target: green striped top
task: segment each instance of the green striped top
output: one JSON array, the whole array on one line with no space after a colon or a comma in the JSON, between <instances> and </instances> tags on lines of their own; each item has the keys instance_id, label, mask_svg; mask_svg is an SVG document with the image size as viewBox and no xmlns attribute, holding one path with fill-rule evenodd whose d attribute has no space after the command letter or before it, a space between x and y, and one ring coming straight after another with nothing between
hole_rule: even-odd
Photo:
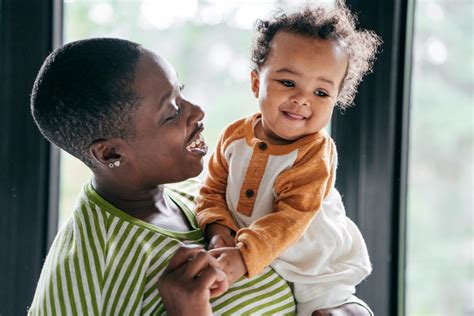
<instances>
[{"instance_id":1,"label":"green striped top","mask_svg":"<svg viewBox=\"0 0 474 316\"><path fill-rule=\"evenodd\" d=\"M29 310L29 315L158 315L166 313L156 286L157 279L179 246L185 243L203 243L204 239L191 210L198 183L193 181L188 181L180 185L165 189L165 193L181 208L193 229L187 232L177 232L158 227L132 217L116 208L97 194L89 183L84 186L72 217L59 231L52 245L43 267L32 304ZM212 301L214 315L279 315L295 313L295 303L289 285L273 269L267 268L262 274L252 279L243 278L234 284L226 293Z\"/></svg>"}]
</instances>

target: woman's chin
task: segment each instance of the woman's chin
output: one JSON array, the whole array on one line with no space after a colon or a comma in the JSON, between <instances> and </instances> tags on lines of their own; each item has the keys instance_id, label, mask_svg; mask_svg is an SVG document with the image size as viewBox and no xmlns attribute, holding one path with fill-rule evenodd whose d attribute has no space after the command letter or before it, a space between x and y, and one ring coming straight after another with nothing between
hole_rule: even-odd
<instances>
[{"instance_id":1,"label":"woman's chin","mask_svg":"<svg viewBox=\"0 0 474 316\"><path fill-rule=\"evenodd\" d=\"M195 165L196 166L186 166L187 171L185 175L183 175L183 179L176 182L184 181L198 176L199 176L203 170L203 160L201 159L200 163Z\"/></svg>"}]
</instances>

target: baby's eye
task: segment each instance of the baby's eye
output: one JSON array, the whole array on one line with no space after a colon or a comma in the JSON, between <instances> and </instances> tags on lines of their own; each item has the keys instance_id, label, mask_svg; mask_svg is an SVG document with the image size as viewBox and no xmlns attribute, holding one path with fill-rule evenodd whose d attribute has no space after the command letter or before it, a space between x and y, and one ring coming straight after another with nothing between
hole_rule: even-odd
<instances>
[{"instance_id":1,"label":"baby's eye","mask_svg":"<svg viewBox=\"0 0 474 316\"><path fill-rule=\"evenodd\" d=\"M324 92L326 91L320 90L315 90L314 93L317 96L321 97L325 97L329 96L328 93Z\"/></svg>"},{"instance_id":2,"label":"baby's eye","mask_svg":"<svg viewBox=\"0 0 474 316\"><path fill-rule=\"evenodd\" d=\"M279 80L280 83L286 87L293 87L295 86L294 82L293 82L289 80Z\"/></svg>"}]
</instances>

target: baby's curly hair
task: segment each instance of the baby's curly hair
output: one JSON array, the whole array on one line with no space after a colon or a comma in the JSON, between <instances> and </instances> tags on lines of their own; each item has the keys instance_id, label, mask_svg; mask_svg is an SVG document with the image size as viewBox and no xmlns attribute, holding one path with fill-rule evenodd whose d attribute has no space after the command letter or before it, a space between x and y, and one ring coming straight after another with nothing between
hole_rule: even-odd
<instances>
[{"instance_id":1,"label":"baby's curly hair","mask_svg":"<svg viewBox=\"0 0 474 316\"><path fill-rule=\"evenodd\" d=\"M282 14L276 16L270 20L258 20L256 24L257 36L252 52L251 60L254 71L260 69L265 63L270 50L271 41L277 32L282 31L313 38L338 41L345 49L348 55L348 68L337 99L337 105L343 109L352 105L356 92L357 87L365 74L371 71L378 48L382 42L379 36L372 31L366 30L356 30L357 17L352 14L343 1L336 1L335 7L319 6L315 8L305 7L301 10L290 15Z\"/></svg>"}]
</instances>

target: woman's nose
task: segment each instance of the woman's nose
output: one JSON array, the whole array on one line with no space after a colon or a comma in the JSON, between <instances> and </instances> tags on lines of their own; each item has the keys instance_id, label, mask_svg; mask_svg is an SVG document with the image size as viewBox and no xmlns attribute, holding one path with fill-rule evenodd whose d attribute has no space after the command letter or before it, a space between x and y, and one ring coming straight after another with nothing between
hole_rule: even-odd
<instances>
[{"instance_id":1,"label":"woman's nose","mask_svg":"<svg viewBox=\"0 0 474 316\"><path fill-rule=\"evenodd\" d=\"M204 119L205 114L201 107L197 105L190 102L186 102L186 107L187 107L189 111L188 124L195 124L195 123L200 121Z\"/></svg>"}]
</instances>

